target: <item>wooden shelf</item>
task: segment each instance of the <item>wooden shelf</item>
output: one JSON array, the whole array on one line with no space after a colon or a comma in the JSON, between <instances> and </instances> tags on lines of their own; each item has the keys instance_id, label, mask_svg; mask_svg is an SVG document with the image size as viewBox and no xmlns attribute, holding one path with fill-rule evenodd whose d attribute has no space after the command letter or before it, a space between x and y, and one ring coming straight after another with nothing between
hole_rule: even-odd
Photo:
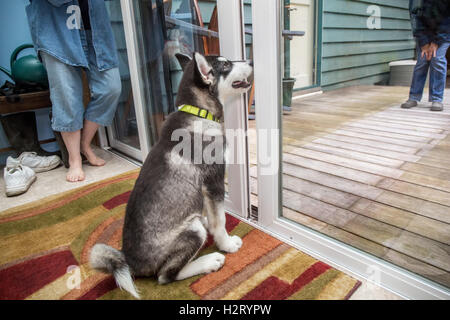
<instances>
[{"instance_id":1,"label":"wooden shelf","mask_svg":"<svg viewBox=\"0 0 450 320\"><path fill-rule=\"evenodd\" d=\"M15 102L9 102L5 96L0 96L0 114L4 114L20 112L38 109L51 107L51 103L49 91L44 91L22 94L17 95L19 101Z\"/></svg>"}]
</instances>

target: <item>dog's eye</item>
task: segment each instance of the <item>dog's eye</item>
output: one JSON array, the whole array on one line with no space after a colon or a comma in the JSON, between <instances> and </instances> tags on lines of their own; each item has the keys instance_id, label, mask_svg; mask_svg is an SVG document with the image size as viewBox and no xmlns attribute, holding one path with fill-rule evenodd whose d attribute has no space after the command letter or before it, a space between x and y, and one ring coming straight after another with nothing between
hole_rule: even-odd
<instances>
[{"instance_id":1,"label":"dog's eye","mask_svg":"<svg viewBox=\"0 0 450 320\"><path fill-rule=\"evenodd\" d=\"M232 64L228 61L224 63L223 68L224 71L228 71L232 68Z\"/></svg>"}]
</instances>

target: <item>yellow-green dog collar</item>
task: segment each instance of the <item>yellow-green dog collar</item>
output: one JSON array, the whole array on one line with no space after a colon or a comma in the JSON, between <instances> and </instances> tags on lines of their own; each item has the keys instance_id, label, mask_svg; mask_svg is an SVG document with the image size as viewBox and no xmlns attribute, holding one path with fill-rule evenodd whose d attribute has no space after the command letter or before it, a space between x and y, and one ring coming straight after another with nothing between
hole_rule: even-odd
<instances>
[{"instance_id":1,"label":"yellow-green dog collar","mask_svg":"<svg viewBox=\"0 0 450 320\"><path fill-rule=\"evenodd\" d=\"M190 105L183 105L179 106L178 111L180 111L195 115L196 116L209 120L214 121L220 123L220 120L213 115L208 110L197 107Z\"/></svg>"}]
</instances>

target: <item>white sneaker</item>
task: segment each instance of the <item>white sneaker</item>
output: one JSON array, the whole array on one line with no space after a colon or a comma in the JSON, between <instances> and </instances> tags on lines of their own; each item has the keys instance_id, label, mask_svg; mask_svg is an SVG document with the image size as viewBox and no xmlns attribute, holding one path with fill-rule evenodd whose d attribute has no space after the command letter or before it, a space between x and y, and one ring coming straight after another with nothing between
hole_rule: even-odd
<instances>
[{"instance_id":1,"label":"white sneaker","mask_svg":"<svg viewBox=\"0 0 450 320\"><path fill-rule=\"evenodd\" d=\"M39 156L34 152L24 152L17 158L9 157L7 158L6 167L16 167L17 165L21 165L26 166L32 169L37 173L47 171L57 167L61 162L60 158L56 155L50 156Z\"/></svg>"},{"instance_id":2,"label":"white sneaker","mask_svg":"<svg viewBox=\"0 0 450 320\"><path fill-rule=\"evenodd\" d=\"M24 166L19 165L15 167L4 167L4 178L6 186L5 192L7 196L12 196L21 194L27 191L31 185L36 179L35 172L31 168Z\"/></svg>"}]
</instances>

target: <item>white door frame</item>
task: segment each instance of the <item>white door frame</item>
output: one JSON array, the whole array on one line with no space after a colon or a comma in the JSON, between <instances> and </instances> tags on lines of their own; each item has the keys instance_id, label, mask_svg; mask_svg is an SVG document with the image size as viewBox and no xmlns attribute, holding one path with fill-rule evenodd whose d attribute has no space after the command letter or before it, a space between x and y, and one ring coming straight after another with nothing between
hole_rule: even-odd
<instances>
[{"instance_id":1,"label":"white door frame","mask_svg":"<svg viewBox=\"0 0 450 320\"><path fill-rule=\"evenodd\" d=\"M281 195L280 170L268 171L268 165L280 169L280 157L281 139L273 140L269 149L267 139L263 139L263 133L281 129L280 113L281 105L280 83L281 75L282 55L280 50L281 36L281 13L280 0L258 0L252 2L253 44L255 75L255 82L258 84L255 88L257 140L258 152L258 209L259 219L257 226L286 242L315 257L338 268L373 282L406 298L415 299L450 299L450 290L412 273L317 232L281 217ZM266 150L271 150L272 157L268 159Z\"/></svg>"},{"instance_id":2,"label":"white door frame","mask_svg":"<svg viewBox=\"0 0 450 320\"><path fill-rule=\"evenodd\" d=\"M244 218L249 217L249 200L250 198L248 176L248 155L247 140L244 133L247 132L247 112L246 99L242 98L224 106L225 112L225 126L226 130L232 130L236 133L242 133L241 135L237 135L233 143L228 145L233 148L231 154L235 155L235 159L240 160L235 164L227 165L228 189L228 193L225 199L225 210ZM231 60L245 60L245 42L243 22L243 0L218 0L217 3L219 28L219 38L221 55Z\"/></svg>"},{"instance_id":3,"label":"white door frame","mask_svg":"<svg viewBox=\"0 0 450 320\"><path fill-rule=\"evenodd\" d=\"M125 0L120 0L124 28L125 38L128 56L128 60L133 98L140 145L140 149L135 148L124 143L117 139L114 135L114 131L112 126L108 127L107 129L110 146L119 150L139 161L143 162L150 150L149 133L149 124L147 120L147 111L144 105L144 94L142 85L143 81L143 76L140 71L137 45L138 47L136 25L133 5L133 1Z\"/></svg>"}]
</instances>

